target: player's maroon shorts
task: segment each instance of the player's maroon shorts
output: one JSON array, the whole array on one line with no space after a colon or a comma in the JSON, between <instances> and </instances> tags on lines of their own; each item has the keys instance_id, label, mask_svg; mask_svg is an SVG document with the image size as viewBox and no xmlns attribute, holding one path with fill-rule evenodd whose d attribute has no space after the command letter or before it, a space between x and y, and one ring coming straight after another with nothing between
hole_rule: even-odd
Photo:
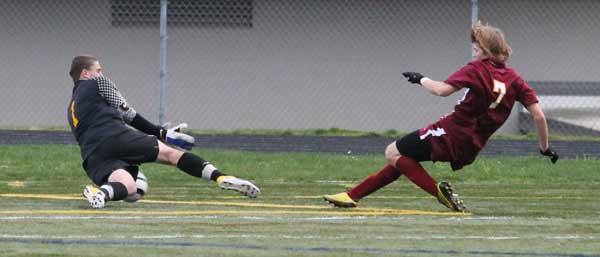
<instances>
[{"instance_id":1,"label":"player's maroon shorts","mask_svg":"<svg viewBox=\"0 0 600 257\"><path fill-rule=\"evenodd\" d=\"M467 165L471 164L475 159L481 149L482 148L476 145L468 134L460 135L452 135L447 133L447 131L460 131L452 128L446 129L432 124L419 130L419 138L423 140L429 139L431 147L431 161L450 162L451 166L453 170L458 170Z\"/></svg>"}]
</instances>

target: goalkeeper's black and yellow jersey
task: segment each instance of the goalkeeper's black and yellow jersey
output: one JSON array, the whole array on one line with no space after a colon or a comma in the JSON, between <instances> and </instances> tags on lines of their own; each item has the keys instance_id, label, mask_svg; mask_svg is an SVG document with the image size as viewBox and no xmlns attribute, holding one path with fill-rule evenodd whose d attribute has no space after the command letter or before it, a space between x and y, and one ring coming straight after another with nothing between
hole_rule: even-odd
<instances>
[{"instance_id":1,"label":"goalkeeper's black and yellow jersey","mask_svg":"<svg viewBox=\"0 0 600 257\"><path fill-rule=\"evenodd\" d=\"M86 160L96 147L107 138L124 132L131 129L125 123L130 123L136 115L135 109L128 107L125 100L114 85L109 79L102 77L93 79L76 81L74 86L71 100L68 107L68 121L72 131L80 147L82 159Z\"/></svg>"}]
</instances>

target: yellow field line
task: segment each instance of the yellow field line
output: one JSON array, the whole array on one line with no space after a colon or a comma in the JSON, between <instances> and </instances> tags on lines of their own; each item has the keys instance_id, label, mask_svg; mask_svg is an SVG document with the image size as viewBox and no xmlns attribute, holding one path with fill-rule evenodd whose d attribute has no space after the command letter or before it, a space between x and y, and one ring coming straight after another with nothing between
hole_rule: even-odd
<instances>
[{"instance_id":1,"label":"yellow field line","mask_svg":"<svg viewBox=\"0 0 600 257\"><path fill-rule=\"evenodd\" d=\"M331 211L332 207L324 205L323 206L309 205L292 205L278 204L258 203L236 202L202 201L178 201L156 200L143 200L139 202L154 204L169 204L192 205L223 206L242 207L261 208L284 209L297 209L324 210L322 211L311 211L314 213L327 214L355 213L352 215L360 215L366 213L371 213L371 215L382 215L383 212L387 215L419 215L445 215L443 216L471 215L467 213L441 212L436 212L413 210L407 210L383 208L363 208L341 209L338 211ZM0 197L13 198L53 199L54 200L83 200L82 197L77 197L65 195L41 194L0 194ZM303 211L290 211L291 212L299 214L304 214ZM304 211L306 214L310 214L310 211Z\"/></svg>"},{"instance_id":2,"label":"yellow field line","mask_svg":"<svg viewBox=\"0 0 600 257\"><path fill-rule=\"evenodd\" d=\"M313 215L336 216L388 216L411 215L451 216L464 216L470 214L449 212L436 212L409 210L381 211L380 212L370 211L354 211L350 212L340 211L320 211L284 210L215 210L193 211L122 211L100 210L15 210L13 211L0 211L0 215L115 215L119 216L124 215L155 216L196 216L219 215L227 216L228 215L236 216L243 215Z\"/></svg>"},{"instance_id":3,"label":"yellow field line","mask_svg":"<svg viewBox=\"0 0 600 257\"><path fill-rule=\"evenodd\" d=\"M47 194L12 194L8 193L10 194L0 194L0 197L11 198L27 198L42 199L63 200L76 200L83 199L80 195L79 197L67 195Z\"/></svg>"},{"instance_id":4,"label":"yellow field line","mask_svg":"<svg viewBox=\"0 0 600 257\"><path fill-rule=\"evenodd\" d=\"M461 198L468 199L499 200L579 200L593 200L598 199L593 197L563 196L548 196L546 197L542 196L538 197L532 196L487 196L475 196L471 197L467 196L461 196ZM71 200L84 199L78 194L67 194L63 195L57 194L0 194L0 197L11 198L33 198L44 199L67 200ZM430 196L369 196L368 199L435 199ZM264 196L263 199L322 199L322 196L318 195L307 195L303 196ZM142 200L142 202L151 203L187 203L184 201L169 201L163 202L159 200ZM217 199L247 199L245 196L216 196ZM237 203L224 203L221 205L226 205L237 206L237 204L248 204L246 203ZM213 204L215 202L207 201L203 203L207 203ZM203 202L194 202L198 204ZM320 208L323 206L315 206ZM265 206L257 206L260 207L267 207Z\"/></svg>"},{"instance_id":5,"label":"yellow field line","mask_svg":"<svg viewBox=\"0 0 600 257\"><path fill-rule=\"evenodd\" d=\"M535 196L461 196L462 199L471 199L494 200L596 200L596 197L565 196L541 196L537 197ZM430 196L369 196L368 199L435 199ZM323 196L290 196L290 198L299 199L319 199ZM287 198L285 197L278 197L281 198Z\"/></svg>"}]
</instances>

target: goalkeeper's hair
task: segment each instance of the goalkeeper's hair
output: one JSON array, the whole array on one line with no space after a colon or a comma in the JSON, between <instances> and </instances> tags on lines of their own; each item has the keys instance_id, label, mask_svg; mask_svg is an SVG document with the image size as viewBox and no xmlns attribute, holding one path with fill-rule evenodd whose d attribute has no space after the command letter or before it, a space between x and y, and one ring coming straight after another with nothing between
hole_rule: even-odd
<instances>
[{"instance_id":1,"label":"goalkeeper's hair","mask_svg":"<svg viewBox=\"0 0 600 257\"><path fill-rule=\"evenodd\" d=\"M486 24L485 26L480 22L478 22L472 26L471 31L471 43L478 43L480 48L483 52L485 54L496 61L505 62L511 56L512 50L507 41L503 32L499 29Z\"/></svg>"},{"instance_id":2,"label":"goalkeeper's hair","mask_svg":"<svg viewBox=\"0 0 600 257\"><path fill-rule=\"evenodd\" d=\"M89 55L81 55L73 58L69 74L73 81L74 82L78 81L80 76L83 69L90 69L93 64L98 60L95 56Z\"/></svg>"}]
</instances>

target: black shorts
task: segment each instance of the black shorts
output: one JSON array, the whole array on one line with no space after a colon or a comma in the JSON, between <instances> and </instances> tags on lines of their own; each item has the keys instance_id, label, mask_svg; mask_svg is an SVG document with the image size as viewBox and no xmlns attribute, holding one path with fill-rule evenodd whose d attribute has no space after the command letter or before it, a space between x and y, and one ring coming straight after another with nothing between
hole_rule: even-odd
<instances>
[{"instance_id":1,"label":"black shorts","mask_svg":"<svg viewBox=\"0 0 600 257\"><path fill-rule=\"evenodd\" d=\"M396 146L401 155L409 157L419 162L431 160L431 149L430 137L425 138L421 139L419 135L419 129L409 134L396 141Z\"/></svg>"},{"instance_id":2,"label":"black shorts","mask_svg":"<svg viewBox=\"0 0 600 257\"><path fill-rule=\"evenodd\" d=\"M125 169L132 175L134 179L137 178L139 164L149 162L154 162L157 158L159 151L157 137L145 134L136 130L129 130L125 132L105 139L92 153L84 162L83 166L89 178L98 186L105 184L112 172L118 169Z\"/></svg>"}]
</instances>

